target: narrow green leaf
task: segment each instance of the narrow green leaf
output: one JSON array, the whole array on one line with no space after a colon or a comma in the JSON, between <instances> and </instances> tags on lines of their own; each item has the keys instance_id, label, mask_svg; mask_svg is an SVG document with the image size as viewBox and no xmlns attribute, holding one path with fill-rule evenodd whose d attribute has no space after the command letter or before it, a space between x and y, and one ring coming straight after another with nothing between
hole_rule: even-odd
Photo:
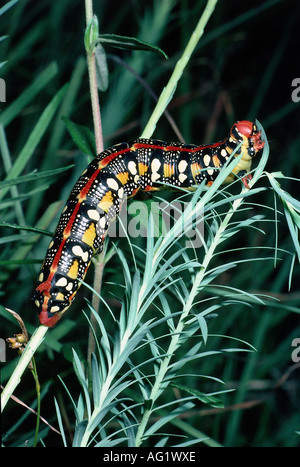
<instances>
[{"instance_id":1,"label":"narrow green leaf","mask_svg":"<svg viewBox=\"0 0 300 467\"><path fill-rule=\"evenodd\" d=\"M154 434L164 425L173 419L176 418L183 413L187 412L189 410L194 407L194 404L190 402L186 402L188 403L183 404L179 407L175 409L168 414L162 417L156 422L145 432L144 437L146 438Z\"/></svg>"},{"instance_id":2,"label":"narrow green leaf","mask_svg":"<svg viewBox=\"0 0 300 467\"><path fill-rule=\"evenodd\" d=\"M149 43L133 37L123 36L118 35L114 34L100 34L98 40L100 43L122 49L133 50L144 50L156 53L162 56L166 59L168 59L167 54L160 48Z\"/></svg>"},{"instance_id":3,"label":"narrow green leaf","mask_svg":"<svg viewBox=\"0 0 300 467\"><path fill-rule=\"evenodd\" d=\"M74 165L73 164L68 166L51 170L40 172L36 172L36 171L30 174L10 179L2 181L0 181L0 190L2 190L7 187L9 187L22 183L26 183L31 181L38 180L56 175L60 173L62 173L74 167ZM3 196L3 192L1 192L2 197Z\"/></svg>"},{"instance_id":4,"label":"narrow green leaf","mask_svg":"<svg viewBox=\"0 0 300 467\"><path fill-rule=\"evenodd\" d=\"M96 46L95 53L96 65L97 81L97 85L100 91L104 92L107 90L109 82L109 72L106 57L106 53L104 49L100 43Z\"/></svg>"},{"instance_id":5,"label":"narrow green leaf","mask_svg":"<svg viewBox=\"0 0 300 467\"><path fill-rule=\"evenodd\" d=\"M100 394L101 390L100 385L100 377L99 368L96 355L93 352L91 360L92 375L93 395L94 403L94 407L98 407L99 406L100 398Z\"/></svg>"},{"instance_id":6,"label":"narrow green leaf","mask_svg":"<svg viewBox=\"0 0 300 467\"><path fill-rule=\"evenodd\" d=\"M93 15L93 16L90 20L86 28L84 36L84 41L85 47L87 54L92 54L94 51L95 44L97 40L99 34L99 30L98 19L96 15Z\"/></svg>"},{"instance_id":7,"label":"narrow green leaf","mask_svg":"<svg viewBox=\"0 0 300 467\"><path fill-rule=\"evenodd\" d=\"M84 392L87 410L89 417L91 414L91 404L88 387L87 381L85 377L81 362L75 350L73 348L73 364L76 374Z\"/></svg>"},{"instance_id":8,"label":"narrow green leaf","mask_svg":"<svg viewBox=\"0 0 300 467\"><path fill-rule=\"evenodd\" d=\"M73 443L72 447L80 447L82 439L85 433L85 432L88 422L86 419L84 419L77 425L74 436Z\"/></svg>"},{"instance_id":9,"label":"narrow green leaf","mask_svg":"<svg viewBox=\"0 0 300 467\"><path fill-rule=\"evenodd\" d=\"M63 425L62 418L59 405L58 404L56 398L54 398L55 407L57 416L58 423L64 446L65 447L67 447L66 435L65 434Z\"/></svg>"},{"instance_id":10,"label":"narrow green leaf","mask_svg":"<svg viewBox=\"0 0 300 467\"><path fill-rule=\"evenodd\" d=\"M49 232L45 230L25 225L24 226L16 224L5 222L0 222L0 227L10 228L19 230L23 230L32 232L36 233L40 233L44 235L52 236L52 233Z\"/></svg>"},{"instance_id":11,"label":"narrow green leaf","mask_svg":"<svg viewBox=\"0 0 300 467\"><path fill-rule=\"evenodd\" d=\"M212 407L219 408L223 408L224 406L223 402L218 398L217 397L212 395L208 395L195 389L193 389L189 387L172 383L171 382L171 386L176 388L187 392L187 393L192 395L196 397L202 402Z\"/></svg>"},{"instance_id":12,"label":"narrow green leaf","mask_svg":"<svg viewBox=\"0 0 300 467\"><path fill-rule=\"evenodd\" d=\"M81 151L86 154L93 156L97 155L94 136L90 129L84 126L77 124L73 122L67 117L63 117L63 121L64 121L69 132L74 142Z\"/></svg>"},{"instance_id":13,"label":"narrow green leaf","mask_svg":"<svg viewBox=\"0 0 300 467\"><path fill-rule=\"evenodd\" d=\"M8 2L4 5L4 6L0 8L0 16L5 13L8 9L15 5L19 0L12 0Z\"/></svg>"}]
</instances>

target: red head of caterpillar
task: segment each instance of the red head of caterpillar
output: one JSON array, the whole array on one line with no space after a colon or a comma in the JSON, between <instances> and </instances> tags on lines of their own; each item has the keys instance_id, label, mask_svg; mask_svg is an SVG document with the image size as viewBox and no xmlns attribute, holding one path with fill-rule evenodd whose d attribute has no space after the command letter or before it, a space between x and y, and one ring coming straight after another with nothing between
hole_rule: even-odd
<instances>
[{"instance_id":1,"label":"red head of caterpillar","mask_svg":"<svg viewBox=\"0 0 300 467\"><path fill-rule=\"evenodd\" d=\"M240 121L234 124L232 128L230 133L234 138L239 139L246 145L244 146L252 147L254 148L253 155L255 155L258 151L264 147L264 141L261 140L261 131L258 131L256 124L249 121Z\"/></svg>"}]
</instances>

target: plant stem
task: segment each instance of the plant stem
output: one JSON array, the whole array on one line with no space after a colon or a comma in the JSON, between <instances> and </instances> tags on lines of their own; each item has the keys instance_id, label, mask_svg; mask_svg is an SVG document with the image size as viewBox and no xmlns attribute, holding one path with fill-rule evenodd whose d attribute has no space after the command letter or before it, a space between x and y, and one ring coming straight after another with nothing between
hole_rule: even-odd
<instances>
[{"instance_id":1,"label":"plant stem","mask_svg":"<svg viewBox=\"0 0 300 467\"><path fill-rule=\"evenodd\" d=\"M182 75L185 68L188 63L193 52L203 34L206 25L215 7L217 0L208 0L206 7L181 57L178 61L167 85L162 92L155 108L143 132L142 137L150 137L155 130L156 124L172 97L178 82ZM157 378L152 390L149 398L154 402L161 392L164 379L169 367L170 360L178 347L184 325L185 319L189 312L195 297L198 292L198 288L203 276L202 267L196 278L190 294L189 300L185 305L184 309L167 351L167 357L162 360ZM150 416L152 412L151 408L145 411L137 432L136 441L136 446L140 446L142 442L144 433ZM214 251L207 255L207 266Z\"/></svg>"},{"instance_id":2,"label":"plant stem","mask_svg":"<svg viewBox=\"0 0 300 467\"><path fill-rule=\"evenodd\" d=\"M36 447L38 439L39 428L40 424L40 418L41 404L40 385L38 377L36 365L34 357L32 359L32 363L33 367L32 374L35 381L36 386L37 400L37 417L35 433L33 447Z\"/></svg>"},{"instance_id":3,"label":"plant stem","mask_svg":"<svg viewBox=\"0 0 300 467\"><path fill-rule=\"evenodd\" d=\"M165 110L173 95L177 86L177 84L181 77L185 68L188 63L193 52L204 32L204 29L210 18L218 1L219 0L208 0L207 4L194 31L193 32L183 54L177 63L166 87L163 90L155 108L141 136L143 138L150 138L155 130L157 122Z\"/></svg>"},{"instance_id":4,"label":"plant stem","mask_svg":"<svg viewBox=\"0 0 300 467\"><path fill-rule=\"evenodd\" d=\"M89 83L94 127L94 129L96 148L97 154L101 153L104 149L102 127L98 91L96 67L96 58L94 50L94 45L90 44L90 48L87 52L87 60L89 79ZM97 260L94 272L94 288L100 295L102 281L103 269L105 264L104 261L104 254L101 254ZM93 0L85 0L86 22L87 27L93 18ZM87 359L90 365L91 359L91 354L95 348L95 341L93 331L90 328L88 342L88 352ZM92 303L93 308L97 311L99 307L99 300L96 294L93 294ZM96 327L96 320L93 314L91 314L90 318L93 329Z\"/></svg>"},{"instance_id":5,"label":"plant stem","mask_svg":"<svg viewBox=\"0 0 300 467\"><path fill-rule=\"evenodd\" d=\"M32 336L25 349L16 367L3 391L1 395L1 411L3 411L9 399L13 393L18 384L20 383L22 375L30 362L36 350L41 344L43 340L45 335L49 328L41 324L36 330Z\"/></svg>"},{"instance_id":6,"label":"plant stem","mask_svg":"<svg viewBox=\"0 0 300 467\"><path fill-rule=\"evenodd\" d=\"M103 250L98 257L97 260L94 271L94 277L93 288L96 292L100 294L104 268L105 264L105 250ZM89 369L91 366L91 354L95 352L95 342L93 330L96 332L97 326L97 321L93 313L90 316L91 327L89 328L88 347L87 358ZM95 311L99 310L100 302L98 295L94 293L92 300L92 305Z\"/></svg>"},{"instance_id":7,"label":"plant stem","mask_svg":"<svg viewBox=\"0 0 300 467\"><path fill-rule=\"evenodd\" d=\"M95 138L97 154L101 153L104 150L101 118L99 101L97 81L96 64L96 59L94 51L87 51L87 59L89 79L91 102L93 118ZM86 22L87 26L93 17L93 0L85 0Z\"/></svg>"}]
</instances>

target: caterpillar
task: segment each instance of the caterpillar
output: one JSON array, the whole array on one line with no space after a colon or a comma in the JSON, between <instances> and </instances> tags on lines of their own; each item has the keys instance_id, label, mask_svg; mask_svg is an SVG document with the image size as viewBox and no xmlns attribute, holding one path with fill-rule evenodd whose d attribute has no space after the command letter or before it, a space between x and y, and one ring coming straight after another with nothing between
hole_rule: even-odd
<instances>
[{"instance_id":1,"label":"caterpillar","mask_svg":"<svg viewBox=\"0 0 300 467\"><path fill-rule=\"evenodd\" d=\"M203 146L178 143L167 143L159 140L137 139L131 142L117 144L103 151L86 168L74 186L63 210L53 237L48 248L38 279L38 283L33 295L34 302L38 310L40 323L52 328L70 306L84 278L93 256L101 252L110 221L117 216L123 199L134 196L138 190L149 191L161 189L162 184L191 189L205 180L205 184L209 186L213 183L222 168L238 145L242 143L235 156L242 153L241 158L225 182L232 182L235 176L239 177L247 188L251 177L249 173L253 156L265 145L255 124L249 121L239 121L233 125L226 139L217 143Z\"/></svg>"}]
</instances>

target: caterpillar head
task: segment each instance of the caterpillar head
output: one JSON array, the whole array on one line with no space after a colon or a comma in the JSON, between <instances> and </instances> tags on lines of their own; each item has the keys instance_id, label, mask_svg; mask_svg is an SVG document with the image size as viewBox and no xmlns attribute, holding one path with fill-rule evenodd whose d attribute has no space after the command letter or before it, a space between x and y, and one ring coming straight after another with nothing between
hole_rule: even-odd
<instances>
[{"instance_id":1,"label":"caterpillar head","mask_svg":"<svg viewBox=\"0 0 300 467\"><path fill-rule=\"evenodd\" d=\"M256 124L249 121L244 120L235 123L232 128L230 132L230 137L237 143L243 143L242 146L248 149L248 153L251 157L255 156L258 151L264 147L264 141L261 140L261 131L258 131Z\"/></svg>"},{"instance_id":2,"label":"caterpillar head","mask_svg":"<svg viewBox=\"0 0 300 467\"><path fill-rule=\"evenodd\" d=\"M39 315L39 320L41 324L46 326L51 327L55 326L60 319L64 313L70 306L73 298L63 301L57 300L51 296L50 292L45 292L37 287L32 297L36 306L37 306ZM42 286L48 282L43 283L39 285Z\"/></svg>"}]
</instances>

